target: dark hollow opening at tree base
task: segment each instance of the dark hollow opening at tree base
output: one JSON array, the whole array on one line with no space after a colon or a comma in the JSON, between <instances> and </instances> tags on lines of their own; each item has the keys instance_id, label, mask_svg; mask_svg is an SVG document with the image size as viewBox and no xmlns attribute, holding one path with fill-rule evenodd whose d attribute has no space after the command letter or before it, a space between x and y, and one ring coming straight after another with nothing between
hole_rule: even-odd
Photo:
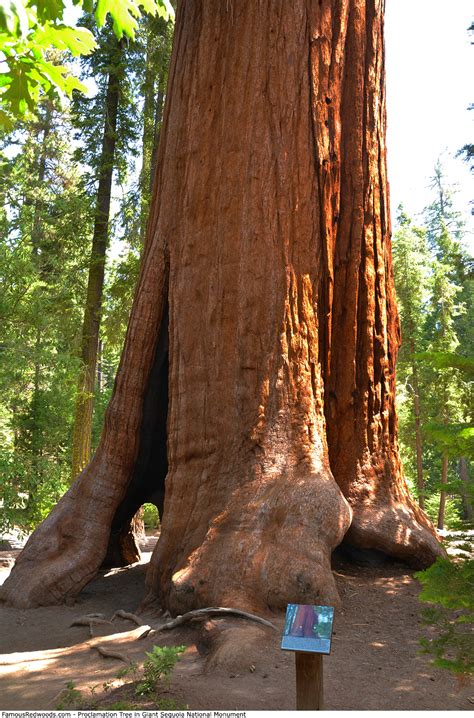
<instances>
[{"instance_id":1,"label":"dark hollow opening at tree base","mask_svg":"<svg viewBox=\"0 0 474 718\"><path fill-rule=\"evenodd\" d=\"M158 510L161 523L163 516L165 489L165 481L168 470L167 443L167 425L169 398L168 376L169 362L169 340L168 336L169 320L168 302L165 304L155 354L143 403L143 415L139 438L139 450L125 497L118 507L112 522L107 552L103 566L123 566L137 561L140 557L138 542L136 519L137 513L144 503L153 503Z\"/></svg>"},{"instance_id":2,"label":"dark hollow opening at tree base","mask_svg":"<svg viewBox=\"0 0 474 718\"><path fill-rule=\"evenodd\" d=\"M399 562L387 553L374 548L361 548L354 545L343 539L341 544L332 552L332 563L333 567L341 560L352 564L356 566L369 567L380 567Z\"/></svg>"}]
</instances>

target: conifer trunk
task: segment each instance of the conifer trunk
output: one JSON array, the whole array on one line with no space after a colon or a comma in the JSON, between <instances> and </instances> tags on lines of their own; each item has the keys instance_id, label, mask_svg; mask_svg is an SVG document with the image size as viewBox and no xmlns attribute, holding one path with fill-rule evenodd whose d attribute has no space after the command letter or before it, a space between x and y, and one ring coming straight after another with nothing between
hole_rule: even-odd
<instances>
[{"instance_id":1,"label":"conifer trunk","mask_svg":"<svg viewBox=\"0 0 474 718\"><path fill-rule=\"evenodd\" d=\"M55 601L78 592L102 563L110 537L126 530L137 507L152 496L164 498L162 530L147 576L148 597L177 612L204 605L229 605L262 610L298 603L339 602L330 568L330 553L346 534L355 545L377 549L424 567L442 553L429 520L409 497L398 456L394 371L399 335L392 276L385 161L385 116L383 46L383 3L379 0L301 0L263 3L184 0L179 5L166 107L142 268L122 358L101 442L92 462L27 545L1 594L6 601L27 605Z\"/></svg>"},{"instance_id":2,"label":"conifer trunk","mask_svg":"<svg viewBox=\"0 0 474 718\"><path fill-rule=\"evenodd\" d=\"M420 399L418 375L417 365L413 361L412 368L413 400L414 408L415 432L416 467L417 471L417 478L418 500L420 506L424 511L425 505L425 488L423 472L423 445L421 425L421 416Z\"/></svg>"},{"instance_id":3,"label":"conifer trunk","mask_svg":"<svg viewBox=\"0 0 474 718\"><path fill-rule=\"evenodd\" d=\"M473 521L474 515L472 501L472 488L470 496L469 489L470 480L469 471L469 462L465 457L459 458L459 476L462 483L461 493L463 509L463 519L469 522Z\"/></svg>"},{"instance_id":4,"label":"conifer trunk","mask_svg":"<svg viewBox=\"0 0 474 718\"><path fill-rule=\"evenodd\" d=\"M148 20L145 65L145 74L143 90L144 96L143 119L142 154L142 165L140 175L140 189L141 197L140 220L140 233L141 243L143 246L146 233L146 227L149 213L151 182L151 162L152 158L154 141L155 115L155 105L156 101L155 90L155 84L156 80L155 75L156 69L153 65L153 39L150 20Z\"/></svg>"},{"instance_id":5,"label":"conifer trunk","mask_svg":"<svg viewBox=\"0 0 474 718\"><path fill-rule=\"evenodd\" d=\"M41 281L47 281L47 259L43 224L42 220L44 212L42 190L45 182L48 153L48 143L52 130L52 108L50 103L46 103L43 117L39 119L38 130L42 131L40 154L38 160L37 187L41 188L34 202L33 222L31 233L31 245L33 261ZM41 325L39 323L35 332L33 390L31 400L31 441L32 467L31 488L27 502L27 512L34 499L34 495L42 482L42 471L40 459L42 447L40 421L41 361L42 335ZM36 320L41 323L41 316Z\"/></svg>"},{"instance_id":6,"label":"conifer trunk","mask_svg":"<svg viewBox=\"0 0 474 718\"><path fill-rule=\"evenodd\" d=\"M163 26L162 21L158 23L153 18L149 18L147 32L144 87L143 127L142 148L142 165L140 175L141 213L140 218L140 232L141 244L144 244L149 213L153 179L156 169L156 158L163 115L164 82L167 72L164 61L156 47L157 39L153 34L153 30Z\"/></svg>"},{"instance_id":7,"label":"conifer trunk","mask_svg":"<svg viewBox=\"0 0 474 718\"><path fill-rule=\"evenodd\" d=\"M446 491L443 487L447 484L448 472L448 467L449 459L447 454L443 454L442 458L441 475L441 485L439 507L438 514L437 527L440 531L444 529L445 516L446 500Z\"/></svg>"},{"instance_id":8,"label":"conifer trunk","mask_svg":"<svg viewBox=\"0 0 474 718\"><path fill-rule=\"evenodd\" d=\"M90 460L92 435L93 399L95 383L106 255L108 244L108 231L116 138L117 118L120 93L120 83L118 73L112 69L109 74L105 105L105 117L100 160L94 228L91 251L86 300L83 323L80 356L82 364L77 387L77 394L72 444L72 458L71 477L73 481Z\"/></svg>"}]
</instances>

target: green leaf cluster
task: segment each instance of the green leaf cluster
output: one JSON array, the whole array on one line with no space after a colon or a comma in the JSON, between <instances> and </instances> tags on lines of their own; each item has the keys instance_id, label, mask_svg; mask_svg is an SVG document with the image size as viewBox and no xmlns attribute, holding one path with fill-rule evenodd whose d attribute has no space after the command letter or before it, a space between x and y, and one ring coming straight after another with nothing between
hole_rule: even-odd
<instances>
[{"instance_id":1,"label":"green leaf cluster","mask_svg":"<svg viewBox=\"0 0 474 718\"><path fill-rule=\"evenodd\" d=\"M62 0L3 0L0 9L0 60L6 69L0 73L0 97L3 107L0 111L0 125L12 129L12 115L18 117L34 111L41 97L57 98L72 97L73 91L86 92L87 88L64 63L68 58L89 55L97 46L94 36L90 29L67 22L66 3ZM167 20L174 17L174 9L168 0L73 0L74 6L88 13L94 13L98 27L103 27L109 15L117 38L125 36L134 39L142 10Z\"/></svg>"},{"instance_id":2,"label":"green leaf cluster","mask_svg":"<svg viewBox=\"0 0 474 718\"><path fill-rule=\"evenodd\" d=\"M146 653L147 659L144 664L143 675L142 679L138 684L136 688L136 695L143 696L156 696L159 689L163 687L163 682L168 680L176 664L180 658L180 654L184 652L186 648L184 645L167 647L154 645L151 652Z\"/></svg>"}]
</instances>

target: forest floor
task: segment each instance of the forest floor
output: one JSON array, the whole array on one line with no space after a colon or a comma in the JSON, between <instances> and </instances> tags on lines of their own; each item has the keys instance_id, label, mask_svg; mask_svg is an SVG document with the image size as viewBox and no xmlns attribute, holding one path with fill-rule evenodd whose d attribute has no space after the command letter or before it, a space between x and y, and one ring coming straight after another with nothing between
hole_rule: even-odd
<instances>
[{"instance_id":1,"label":"forest floor","mask_svg":"<svg viewBox=\"0 0 474 718\"><path fill-rule=\"evenodd\" d=\"M143 630L123 618L97 627L95 637L91 639L86 626L70 627L74 619L89 613L100 613L110 617L117 610L136 611L144 592L146 564L156 539L150 538L145 546L142 563L127 568L103 572L86 587L73 605L23 610L0 608L0 710L82 709L103 710L108 708L149 710L157 707L151 698L137 698L135 691L145 656L154 644L187 647L173 673L170 685L159 697L167 702L161 707L188 708L192 710L290 710L295 708L294 655L279 648L284 621L283 612L270 617L280 632L237 618L210 619L197 625L187 625L141 640L136 639ZM427 632L420 621L419 585L408 568L399 564L360 567L340 558L334 561L334 570L343 606L336 614L331 655L324 658L324 682L325 708L329 710L473 710L474 686L461 683L449 673L432 667L428 657L419 654L419 637ZM113 658L105 658L90 647L96 643L120 652L140 666L138 674L119 677L125 663ZM9 575L8 563L18 551L0 552L0 583ZM156 616L144 613L141 617L145 623L156 624Z\"/></svg>"}]
</instances>

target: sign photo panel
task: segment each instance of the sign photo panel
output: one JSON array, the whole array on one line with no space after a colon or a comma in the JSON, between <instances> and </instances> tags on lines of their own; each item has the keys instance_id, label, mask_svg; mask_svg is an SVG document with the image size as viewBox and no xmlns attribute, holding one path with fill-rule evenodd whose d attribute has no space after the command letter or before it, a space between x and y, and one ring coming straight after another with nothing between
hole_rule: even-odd
<instances>
[{"instance_id":1,"label":"sign photo panel","mask_svg":"<svg viewBox=\"0 0 474 718\"><path fill-rule=\"evenodd\" d=\"M285 650L330 654L334 615L334 607L297 604L288 604L281 648Z\"/></svg>"}]
</instances>

